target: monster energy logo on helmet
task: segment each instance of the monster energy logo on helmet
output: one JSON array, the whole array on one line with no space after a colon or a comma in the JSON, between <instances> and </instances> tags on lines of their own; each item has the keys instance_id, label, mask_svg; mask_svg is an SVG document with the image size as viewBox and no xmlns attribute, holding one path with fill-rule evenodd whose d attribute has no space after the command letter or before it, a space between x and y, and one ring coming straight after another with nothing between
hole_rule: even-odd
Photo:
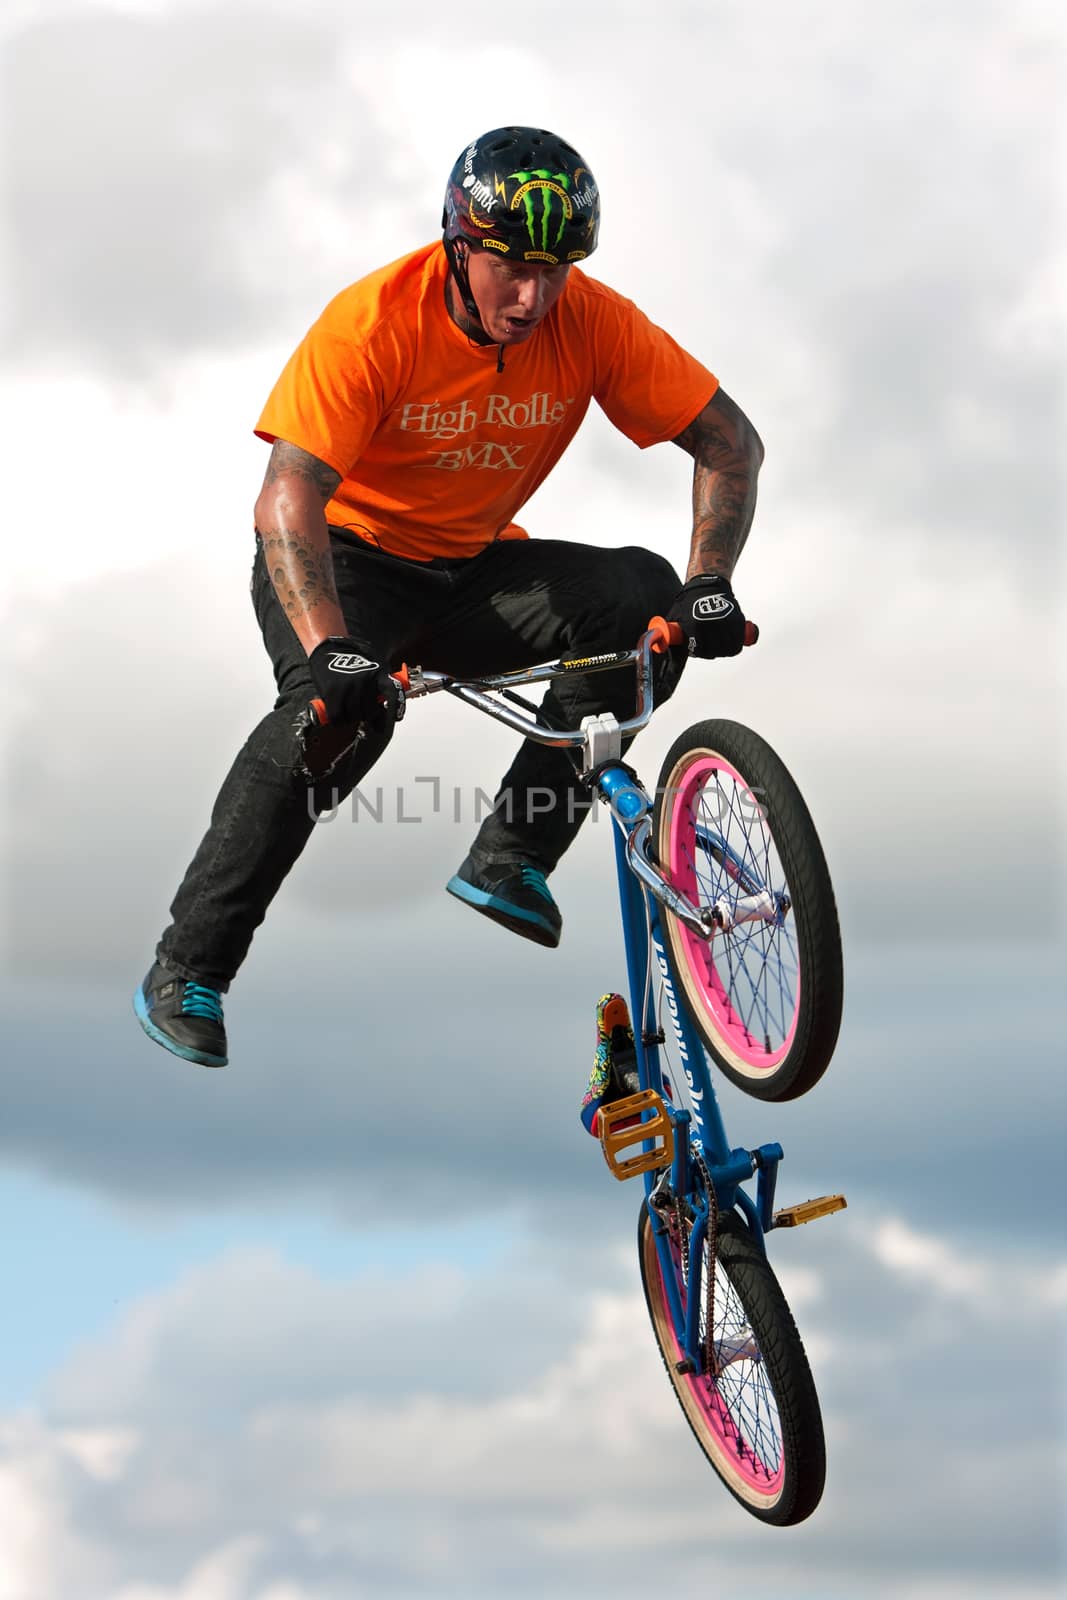
<instances>
[{"instance_id":1,"label":"monster energy logo on helmet","mask_svg":"<svg viewBox=\"0 0 1067 1600\"><path fill-rule=\"evenodd\" d=\"M521 204L524 208L527 231L533 248L544 252L552 251L562 238L567 224L572 219L574 212L569 193L571 181L567 174L542 170L511 172L508 177L520 185L510 200L510 210L515 211Z\"/></svg>"},{"instance_id":2,"label":"monster energy logo on helmet","mask_svg":"<svg viewBox=\"0 0 1067 1600\"><path fill-rule=\"evenodd\" d=\"M599 196L594 177L578 152L558 136L544 129L508 127L491 131L468 145L454 164L446 192L443 225L446 248L462 289L465 272L455 252L458 241L529 260L540 260L554 264L583 260L596 249L599 225Z\"/></svg>"}]
</instances>

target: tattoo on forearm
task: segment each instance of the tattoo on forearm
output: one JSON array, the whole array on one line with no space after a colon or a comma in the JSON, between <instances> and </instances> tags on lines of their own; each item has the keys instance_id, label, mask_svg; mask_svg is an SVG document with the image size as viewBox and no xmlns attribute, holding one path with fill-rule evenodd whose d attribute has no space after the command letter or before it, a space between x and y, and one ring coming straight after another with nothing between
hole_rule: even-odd
<instances>
[{"instance_id":1,"label":"tattoo on forearm","mask_svg":"<svg viewBox=\"0 0 1067 1600\"><path fill-rule=\"evenodd\" d=\"M274 443L257 509L258 529L268 570L279 599L293 625L322 607L339 608L332 557L320 511L316 506L311 520L320 524L319 528L308 531L308 495L298 485L312 485L324 508L341 481L340 475L317 457L283 440ZM284 479L293 484L294 495L287 494ZM274 495L269 492L273 486L279 491Z\"/></svg>"},{"instance_id":2,"label":"tattoo on forearm","mask_svg":"<svg viewBox=\"0 0 1067 1600\"><path fill-rule=\"evenodd\" d=\"M756 500L756 479L743 473L731 473L724 469L711 471L697 462L694 472L693 501L694 519L688 576L701 572L718 572L729 578L746 540L753 519Z\"/></svg>"},{"instance_id":3,"label":"tattoo on forearm","mask_svg":"<svg viewBox=\"0 0 1067 1600\"><path fill-rule=\"evenodd\" d=\"M693 533L687 576L715 572L730 576L746 540L755 512L757 475L763 458L763 447L752 425L732 400L720 389L700 414L674 441L694 457L693 510Z\"/></svg>"},{"instance_id":4,"label":"tattoo on forearm","mask_svg":"<svg viewBox=\"0 0 1067 1600\"><path fill-rule=\"evenodd\" d=\"M290 620L312 613L321 604L339 606L330 550L319 550L305 537L287 530L271 531L260 530L266 564L278 596Z\"/></svg>"},{"instance_id":5,"label":"tattoo on forearm","mask_svg":"<svg viewBox=\"0 0 1067 1600\"><path fill-rule=\"evenodd\" d=\"M319 458L293 445L281 440L275 440L265 478L265 486L272 484L283 476L296 476L311 482L319 491L325 504L331 497L342 480L340 475Z\"/></svg>"}]
</instances>

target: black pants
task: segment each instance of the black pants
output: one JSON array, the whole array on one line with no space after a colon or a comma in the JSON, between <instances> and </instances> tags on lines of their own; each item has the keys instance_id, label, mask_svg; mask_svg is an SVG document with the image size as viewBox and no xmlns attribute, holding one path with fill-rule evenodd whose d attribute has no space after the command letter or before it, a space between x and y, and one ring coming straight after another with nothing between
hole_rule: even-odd
<instances>
[{"instance_id":1,"label":"black pants","mask_svg":"<svg viewBox=\"0 0 1067 1600\"><path fill-rule=\"evenodd\" d=\"M669 563L641 547L607 550L560 541L500 541L471 559L420 563L396 558L331 529L333 560L341 608L350 632L373 643L390 667L409 662L462 677L516 669L563 654L585 654L632 647L651 615L667 609L681 585ZM275 706L248 738L223 784L208 829L175 897L157 955L176 973L227 990L273 897L307 842L318 816L347 796L382 754L390 734L366 737L328 779L310 788L298 771L295 718L315 694L304 650L278 601L257 539L251 595L279 689ZM471 848L481 862L524 860L550 871L576 835L588 805L568 753L524 741ZM543 701L543 712L559 726L577 727L584 715L608 710L623 720L634 712L633 668L555 681ZM657 704L673 692L684 659L678 650L657 658Z\"/></svg>"}]
</instances>

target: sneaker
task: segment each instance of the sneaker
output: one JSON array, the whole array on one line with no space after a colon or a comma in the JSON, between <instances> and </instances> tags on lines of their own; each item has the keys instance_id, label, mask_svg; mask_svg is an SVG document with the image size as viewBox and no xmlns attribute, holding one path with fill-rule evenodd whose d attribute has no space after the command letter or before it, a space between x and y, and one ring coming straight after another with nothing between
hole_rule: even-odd
<instances>
[{"instance_id":1,"label":"sneaker","mask_svg":"<svg viewBox=\"0 0 1067 1600\"><path fill-rule=\"evenodd\" d=\"M602 1106L638 1092L640 1087L634 1039L627 1005L623 996L613 993L601 997L597 1004L596 1050L588 1087L581 1107L580 1118L587 1131L595 1137L599 1137L599 1111ZM640 1119L635 1116L631 1121L635 1123Z\"/></svg>"},{"instance_id":2,"label":"sneaker","mask_svg":"<svg viewBox=\"0 0 1067 1600\"><path fill-rule=\"evenodd\" d=\"M445 887L449 893L516 933L546 947L554 948L559 944L562 918L547 885L544 872L528 864L516 863L488 864L480 869L469 855Z\"/></svg>"},{"instance_id":3,"label":"sneaker","mask_svg":"<svg viewBox=\"0 0 1067 1600\"><path fill-rule=\"evenodd\" d=\"M194 981L181 978L156 962L133 997L133 1008L144 1030L153 1040L184 1059L211 1067L221 1067L227 1065L227 1046L221 996L218 990Z\"/></svg>"},{"instance_id":4,"label":"sneaker","mask_svg":"<svg viewBox=\"0 0 1067 1600\"><path fill-rule=\"evenodd\" d=\"M601 997L596 1008L596 1049L588 1086L580 1110L581 1123L592 1136L600 1137L599 1114L601 1108L638 1093L641 1088L633 1030L627 1004L622 995L611 993ZM673 1093L666 1073L661 1073L664 1100L673 1106ZM616 1126L620 1129L639 1124L640 1114L618 1121Z\"/></svg>"}]
</instances>

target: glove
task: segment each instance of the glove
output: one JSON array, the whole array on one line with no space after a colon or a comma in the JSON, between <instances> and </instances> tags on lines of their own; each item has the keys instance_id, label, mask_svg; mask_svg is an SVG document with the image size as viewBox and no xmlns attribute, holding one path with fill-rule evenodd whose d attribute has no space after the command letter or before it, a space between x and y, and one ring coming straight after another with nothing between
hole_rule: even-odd
<instances>
[{"instance_id":1,"label":"glove","mask_svg":"<svg viewBox=\"0 0 1067 1600\"><path fill-rule=\"evenodd\" d=\"M745 643L745 619L736 601L729 580L720 574L702 574L689 579L676 598L667 614L669 620L677 622L684 633L689 654L706 659L738 655Z\"/></svg>"},{"instance_id":2,"label":"glove","mask_svg":"<svg viewBox=\"0 0 1067 1600\"><path fill-rule=\"evenodd\" d=\"M328 723L349 725L366 722L383 732L396 717L400 698L397 685L380 662L367 653L369 647L349 636L329 637L317 645L309 655L309 666L314 684L325 704Z\"/></svg>"}]
</instances>

